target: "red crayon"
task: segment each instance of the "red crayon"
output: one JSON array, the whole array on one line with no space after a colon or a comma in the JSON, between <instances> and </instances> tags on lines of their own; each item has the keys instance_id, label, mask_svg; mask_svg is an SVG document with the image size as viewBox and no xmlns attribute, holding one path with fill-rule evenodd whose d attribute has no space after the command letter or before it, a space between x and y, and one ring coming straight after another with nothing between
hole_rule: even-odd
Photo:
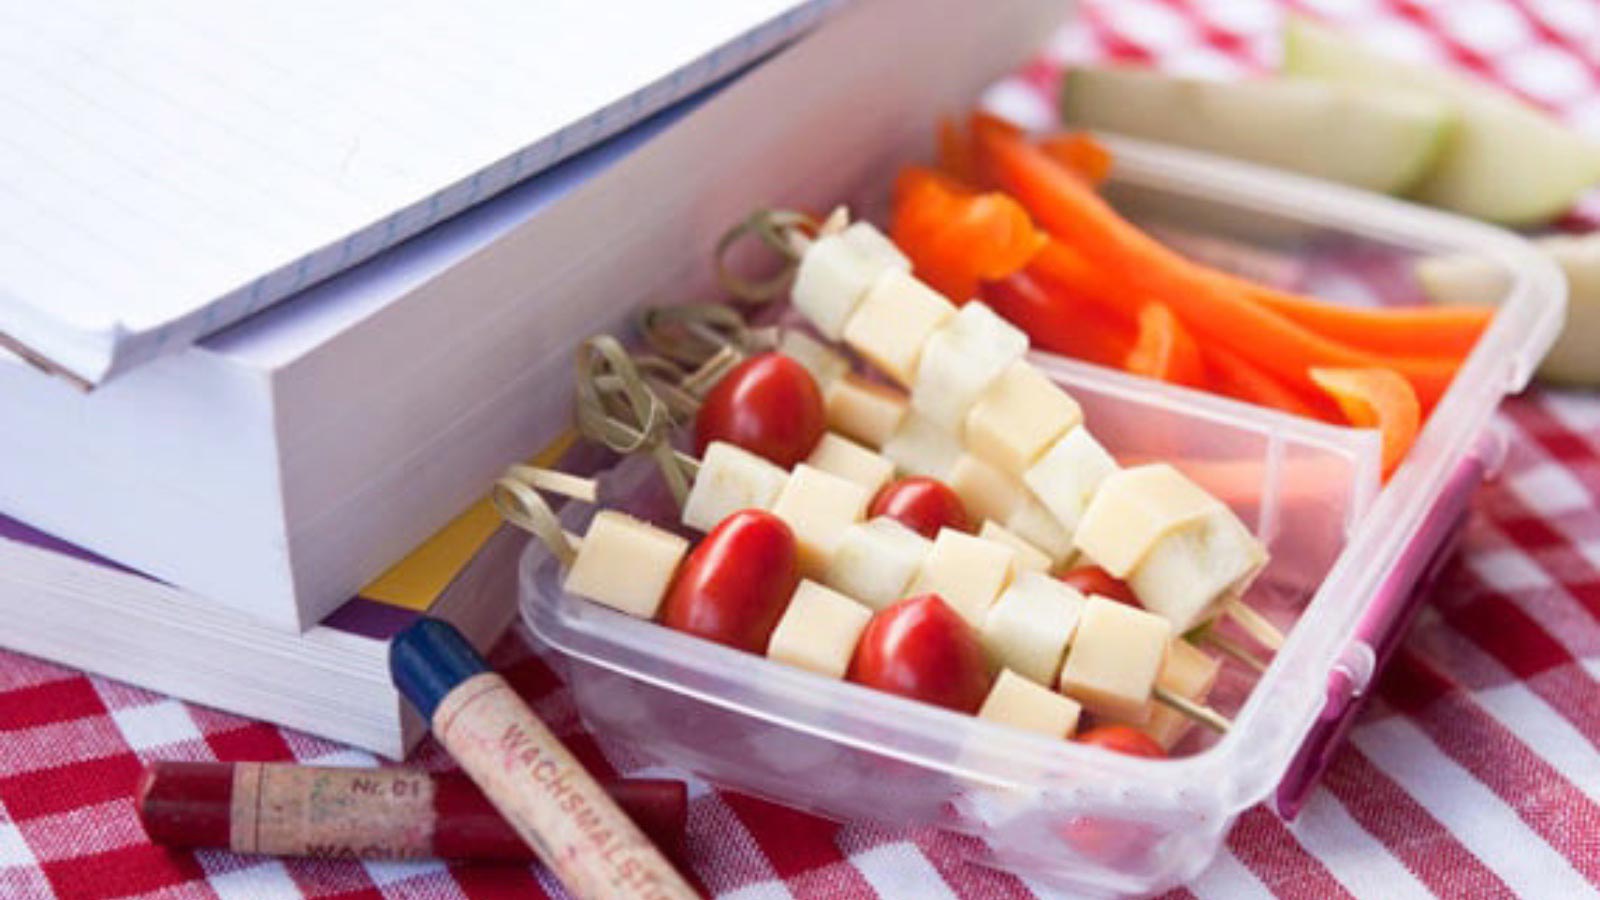
<instances>
[{"instance_id":1,"label":"red crayon","mask_svg":"<svg viewBox=\"0 0 1600 900\"><path fill-rule=\"evenodd\" d=\"M227 847L237 852L284 856L384 859L441 858L445 859L528 862L536 856L470 780L459 773L433 774L417 770L316 767L269 763L154 762L145 769L135 795L142 823L153 841L176 847ZM681 847L687 812L687 793L682 781L631 778L605 784L606 791L653 842L672 852Z\"/></svg>"}]
</instances>

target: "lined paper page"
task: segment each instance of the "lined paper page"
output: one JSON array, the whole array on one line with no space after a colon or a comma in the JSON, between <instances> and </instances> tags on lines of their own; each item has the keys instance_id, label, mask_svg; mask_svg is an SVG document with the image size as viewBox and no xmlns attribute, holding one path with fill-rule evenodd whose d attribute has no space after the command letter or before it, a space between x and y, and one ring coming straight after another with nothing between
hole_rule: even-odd
<instances>
[{"instance_id":1,"label":"lined paper page","mask_svg":"<svg viewBox=\"0 0 1600 900\"><path fill-rule=\"evenodd\" d=\"M96 381L95 355L113 369L188 343L378 251L637 120L769 51L815 21L821 6L785 0L694 0L675 3L613 4L564 0L245 2L54 0L0 8L0 332Z\"/></svg>"}]
</instances>

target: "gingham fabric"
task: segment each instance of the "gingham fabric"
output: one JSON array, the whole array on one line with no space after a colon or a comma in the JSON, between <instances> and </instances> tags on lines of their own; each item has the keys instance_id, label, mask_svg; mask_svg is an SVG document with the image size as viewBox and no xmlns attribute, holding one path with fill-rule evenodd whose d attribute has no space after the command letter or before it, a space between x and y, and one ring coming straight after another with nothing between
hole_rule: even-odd
<instances>
[{"instance_id":1,"label":"gingham fabric","mask_svg":"<svg viewBox=\"0 0 1600 900\"><path fill-rule=\"evenodd\" d=\"M1367 713L1298 821L1287 825L1261 807L1244 814L1213 866L1173 896L1242 897L1586 896L1600 885L1600 522L1593 493L1600 485L1600 397L1537 392L1508 402L1499 421L1511 438L1510 457L1499 479L1479 493L1460 558L1449 567ZM468 898L560 894L537 868L286 861L166 850L148 845L135 819L130 794L142 759L292 760L329 764L372 764L365 754L15 655L0 654L0 898L139 896L183 897ZM838 825L694 782L686 867L706 892L719 897L1024 897L1047 892L1022 880L966 864L961 843L936 833ZM1326 18L1399 55L1463 67L1499 80L1600 135L1600 6L1583 0L1298 1L1290 5ZM1269 68L1282 7L1262 0L1095 0L1012 89L1047 90L1062 60L1137 59L1184 71L1223 74ZM597 770L641 775L682 775L585 735L559 679L516 631L501 643L494 658L541 713ZM450 765L438 747L426 743L413 762L438 768Z\"/></svg>"}]
</instances>

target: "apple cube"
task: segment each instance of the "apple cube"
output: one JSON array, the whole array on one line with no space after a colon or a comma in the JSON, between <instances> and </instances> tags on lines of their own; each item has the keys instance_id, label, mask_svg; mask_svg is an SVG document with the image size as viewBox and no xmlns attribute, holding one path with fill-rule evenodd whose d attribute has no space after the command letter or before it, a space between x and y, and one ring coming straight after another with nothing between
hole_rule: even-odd
<instances>
[{"instance_id":1,"label":"apple cube","mask_svg":"<svg viewBox=\"0 0 1600 900\"><path fill-rule=\"evenodd\" d=\"M1049 556L1052 566L1063 567L1075 554L1071 533L1064 528L1054 515L1032 496L1026 496L1006 521L1006 527L1018 537Z\"/></svg>"},{"instance_id":2,"label":"apple cube","mask_svg":"<svg viewBox=\"0 0 1600 900\"><path fill-rule=\"evenodd\" d=\"M820 333L831 340L837 340L843 335L846 325L876 280L893 266L893 262L880 255L863 251L860 241L847 238L840 233L817 238L806 250L798 266L791 293L793 306L813 324Z\"/></svg>"},{"instance_id":3,"label":"apple cube","mask_svg":"<svg viewBox=\"0 0 1600 900\"><path fill-rule=\"evenodd\" d=\"M807 463L814 467L858 483L875 495L893 476L894 464L887 458L855 442L830 432L824 434L808 458Z\"/></svg>"},{"instance_id":4,"label":"apple cube","mask_svg":"<svg viewBox=\"0 0 1600 900\"><path fill-rule=\"evenodd\" d=\"M856 483L806 464L797 464L770 511L788 524L796 537L801 572L808 577L822 577L838 544L848 527L862 519L871 497L867 490Z\"/></svg>"},{"instance_id":5,"label":"apple cube","mask_svg":"<svg viewBox=\"0 0 1600 900\"><path fill-rule=\"evenodd\" d=\"M949 300L906 272L891 269L881 273L844 327L843 338L846 343L878 370L902 385L909 386L915 380L918 364L930 336L957 313Z\"/></svg>"},{"instance_id":6,"label":"apple cube","mask_svg":"<svg viewBox=\"0 0 1600 900\"><path fill-rule=\"evenodd\" d=\"M709 532L731 514L744 509L771 509L789 477L781 467L736 445L718 441L709 445L685 502L682 519L685 524L702 532Z\"/></svg>"},{"instance_id":7,"label":"apple cube","mask_svg":"<svg viewBox=\"0 0 1600 900\"><path fill-rule=\"evenodd\" d=\"M978 537L1011 547L1017 554L1015 565L1017 572L1046 572L1051 568L1052 560L1048 555L1016 534L991 520L985 520L980 528Z\"/></svg>"},{"instance_id":8,"label":"apple cube","mask_svg":"<svg viewBox=\"0 0 1600 900\"><path fill-rule=\"evenodd\" d=\"M842 678L846 673L857 644L872 615L871 610L846 596L810 580L803 579L772 634L766 654L769 658L831 678Z\"/></svg>"},{"instance_id":9,"label":"apple cube","mask_svg":"<svg viewBox=\"0 0 1600 900\"><path fill-rule=\"evenodd\" d=\"M937 534L931 550L907 593L912 596L935 593L975 628L981 629L989 608L1012 578L1016 554L1011 548L945 527Z\"/></svg>"},{"instance_id":10,"label":"apple cube","mask_svg":"<svg viewBox=\"0 0 1600 900\"><path fill-rule=\"evenodd\" d=\"M986 304L973 300L931 334L922 350L911 395L912 408L960 437L967 417L982 395L1015 363L1028 351L1027 335L993 312Z\"/></svg>"},{"instance_id":11,"label":"apple cube","mask_svg":"<svg viewBox=\"0 0 1600 900\"><path fill-rule=\"evenodd\" d=\"M1230 509L1218 501L1213 509L1161 536L1127 577L1127 582L1145 608L1168 619L1180 633L1211 617L1217 603L1227 597L1241 595L1268 558L1264 547Z\"/></svg>"},{"instance_id":12,"label":"apple cube","mask_svg":"<svg viewBox=\"0 0 1600 900\"><path fill-rule=\"evenodd\" d=\"M882 448L883 455L888 458L904 473L929 477L943 480L949 477L957 463L965 454L959 441L946 430L914 412L910 412Z\"/></svg>"},{"instance_id":13,"label":"apple cube","mask_svg":"<svg viewBox=\"0 0 1600 900\"><path fill-rule=\"evenodd\" d=\"M798 362L808 370L820 389L826 393L831 386L850 371L850 363L842 354L800 330L790 328L783 331L777 346L779 352Z\"/></svg>"},{"instance_id":14,"label":"apple cube","mask_svg":"<svg viewBox=\"0 0 1600 900\"><path fill-rule=\"evenodd\" d=\"M1166 661L1157 680L1157 685L1165 690L1199 704L1204 704L1220 673L1221 662L1183 639L1174 639L1169 647ZM1169 751L1195 724L1187 716L1159 702L1151 702L1142 730Z\"/></svg>"},{"instance_id":15,"label":"apple cube","mask_svg":"<svg viewBox=\"0 0 1600 900\"><path fill-rule=\"evenodd\" d=\"M881 517L852 525L845 531L830 561L826 576L827 584L875 610L880 609L908 595L907 589L932 550L933 543L895 520Z\"/></svg>"},{"instance_id":16,"label":"apple cube","mask_svg":"<svg viewBox=\"0 0 1600 900\"><path fill-rule=\"evenodd\" d=\"M1000 664L1041 685L1053 686L1076 630L1086 601L1078 591L1055 578L1036 572L1025 572L1019 574L987 613L982 631L985 647Z\"/></svg>"},{"instance_id":17,"label":"apple cube","mask_svg":"<svg viewBox=\"0 0 1600 900\"><path fill-rule=\"evenodd\" d=\"M1059 690L1081 702L1088 711L1140 725L1148 716L1153 689L1164 663L1173 628L1165 618L1098 596L1088 597L1060 675Z\"/></svg>"},{"instance_id":18,"label":"apple cube","mask_svg":"<svg viewBox=\"0 0 1600 900\"><path fill-rule=\"evenodd\" d=\"M1222 503L1168 464L1150 464L1118 471L1106 476L1085 509L1075 533L1075 545L1098 565L1117 578L1126 578L1163 537L1220 509L1226 511Z\"/></svg>"},{"instance_id":19,"label":"apple cube","mask_svg":"<svg viewBox=\"0 0 1600 900\"><path fill-rule=\"evenodd\" d=\"M664 598L679 565L689 548L689 542L681 537L614 510L600 510L594 517L565 578L564 588L567 592L641 618L652 618Z\"/></svg>"},{"instance_id":20,"label":"apple cube","mask_svg":"<svg viewBox=\"0 0 1600 900\"><path fill-rule=\"evenodd\" d=\"M1068 738L1075 732L1082 708L1079 703L1008 670L1003 670L995 682L978 713L979 718L1055 738Z\"/></svg>"},{"instance_id":21,"label":"apple cube","mask_svg":"<svg viewBox=\"0 0 1600 900\"><path fill-rule=\"evenodd\" d=\"M1117 463L1082 424L1070 429L1047 450L1042 457L1023 474L1023 481L1035 496L1067 532L1075 534L1087 506L1103 481L1118 469Z\"/></svg>"},{"instance_id":22,"label":"apple cube","mask_svg":"<svg viewBox=\"0 0 1600 900\"><path fill-rule=\"evenodd\" d=\"M847 374L827 387L824 394L826 417L830 429L872 448L882 448L905 419L909 409L909 402L903 393L888 386L872 382L853 374Z\"/></svg>"},{"instance_id":23,"label":"apple cube","mask_svg":"<svg viewBox=\"0 0 1600 900\"><path fill-rule=\"evenodd\" d=\"M962 454L949 469L944 479L950 488L961 498L969 513L976 518L1006 520L1026 497L1026 492L1020 482L988 463L969 454Z\"/></svg>"},{"instance_id":24,"label":"apple cube","mask_svg":"<svg viewBox=\"0 0 1600 900\"><path fill-rule=\"evenodd\" d=\"M978 400L966 417L964 440L970 451L1009 474L1020 478L1066 431L1082 422L1082 411L1075 400L1028 362L1019 360L1006 369Z\"/></svg>"},{"instance_id":25,"label":"apple cube","mask_svg":"<svg viewBox=\"0 0 1600 900\"><path fill-rule=\"evenodd\" d=\"M909 272L912 268L912 262L894 243L890 238L869 222L862 220L851 224L840 232L839 236L863 256L880 264L885 267Z\"/></svg>"}]
</instances>

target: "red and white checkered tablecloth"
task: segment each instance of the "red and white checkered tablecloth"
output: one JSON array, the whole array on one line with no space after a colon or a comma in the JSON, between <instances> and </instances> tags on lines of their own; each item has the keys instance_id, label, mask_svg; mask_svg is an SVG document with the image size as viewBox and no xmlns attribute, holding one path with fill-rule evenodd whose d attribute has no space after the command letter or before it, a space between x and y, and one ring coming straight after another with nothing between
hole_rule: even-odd
<instances>
[{"instance_id":1,"label":"red and white checkered tablecloth","mask_svg":"<svg viewBox=\"0 0 1600 900\"><path fill-rule=\"evenodd\" d=\"M1600 887L1600 511L1600 397L1538 392L1508 402L1499 421L1511 436L1510 459L1499 480L1480 492L1460 559L1450 566L1362 721L1297 822L1287 825L1259 806L1243 816L1214 865L1175 895L1218 897L1583 896ZM0 898L142 896L168 897L469 898L559 894L547 876L530 868L294 861L169 851L148 845L135 819L130 793L142 759L290 760L330 764L372 764L366 754L22 657L0 653ZM1052 58L1141 60L1188 72L1225 74L1270 68L1284 6L1330 19L1396 54L1463 67L1504 83L1600 135L1600 3L1539 0L1095 0L1082 4L1077 25L1052 43ZM1016 878L968 865L952 841L935 833L841 825L693 783L687 858L694 878L718 897L1011 897L1045 893ZM546 719L600 770L677 776L583 733L566 691L518 631L502 642L494 657ZM1051 81L1056 62L1032 65L1024 81L1037 87ZM450 762L430 743L413 760L435 768Z\"/></svg>"}]
</instances>

